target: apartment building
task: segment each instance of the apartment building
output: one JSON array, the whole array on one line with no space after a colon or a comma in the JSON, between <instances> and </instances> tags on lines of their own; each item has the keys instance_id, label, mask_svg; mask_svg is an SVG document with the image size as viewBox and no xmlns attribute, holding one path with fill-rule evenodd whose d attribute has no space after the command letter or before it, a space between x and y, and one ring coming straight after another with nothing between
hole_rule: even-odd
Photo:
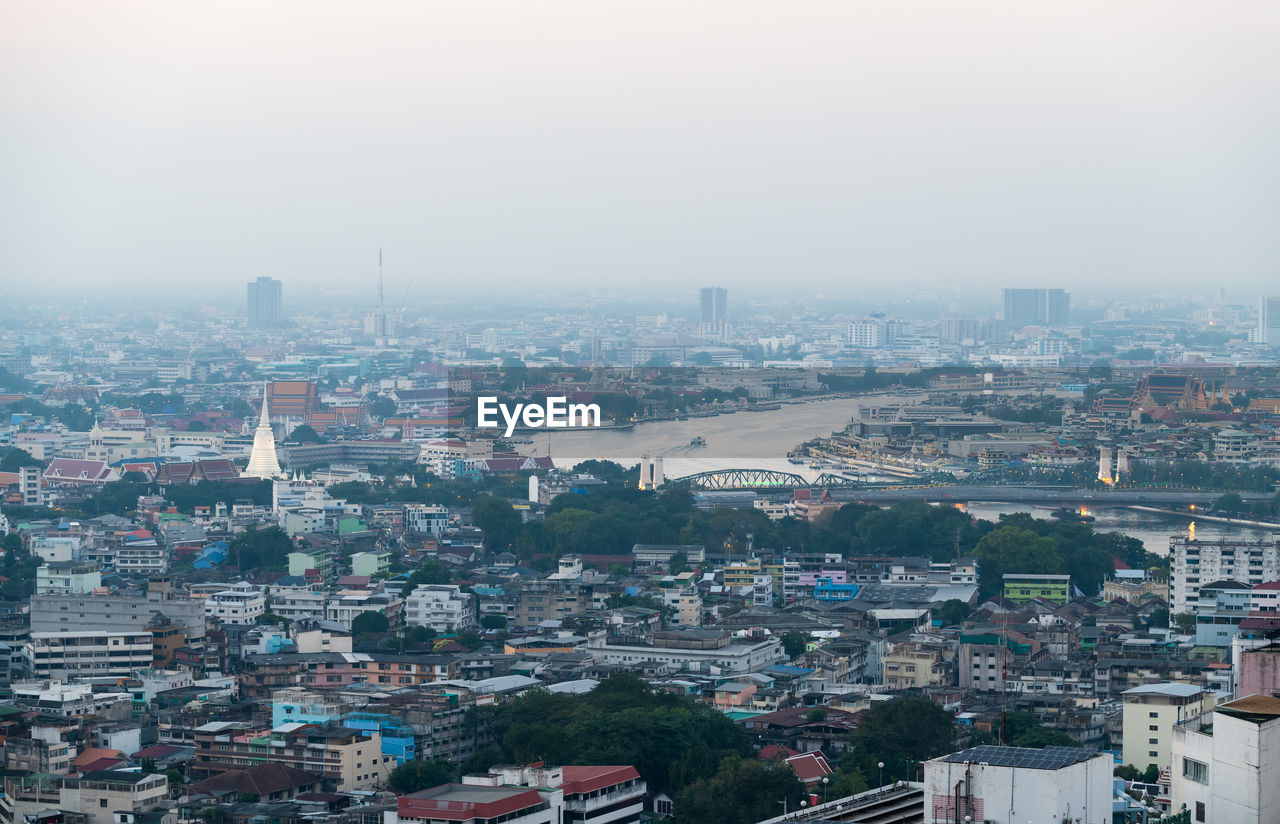
<instances>
[{"instance_id":1,"label":"apartment building","mask_svg":"<svg viewBox=\"0 0 1280 824\"><path fill-rule=\"evenodd\" d=\"M168 598L164 592L152 592L145 596L109 595L39 594L30 599L30 619L32 632L70 631L86 627L115 632L143 631L157 615L162 614L183 630L188 639L203 638L205 628L205 613L202 601L183 598Z\"/></svg>"},{"instance_id":2,"label":"apartment building","mask_svg":"<svg viewBox=\"0 0 1280 824\"><path fill-rule=\"evenodd\" d=\"M882 658L883 682L886 690L899 690L946 685L950 680L951 662L945 660L943 651L938 645L903 643Z\"/></svg>"},{"instance_id":3,"label":"apartment building","mask_svg":"<svg viewBox=\"0 0 1280 824\"><path fill-rule=\"evenodd\" d=\"M124 575L146 576L165 573L168 569L169 561L168 549L153 542L136 544L126 544L116 548L114 565L117 572Z\"/></svg>"},{"instance_id":4,"label":"apartment building","mask_svg":"<svg viewBox=\"0 0 1280 824\"><path fill-rule=\"evenodd\" d=\"M102 676L127 676L138 670L151 668L154 652L151 632L118 632L85 630L62 632L32 632L25 654L28 671L34 678L86 678Z\"/></svg>"},{"instance_id":5,"label":"apartment building","mask_svg":"<svg viewBox=\"0 0 1280 824\"><path fill-rule=\"evenodd\" d=\"M78 779L65 781L59 791L59 808L80 811L85 817L85 824L112 824L125 819L117 818L120 813L136 814L148 811L167 802L169 791L168 778L163 775L114 770L100 770L83 773Z\"/></svg>"},{"instance_id":6,"label":"apartment building","mask_svg":"<svg viewBox=\"0 0 1280 824\"><path fill-rule=\"evenodd\" d=\"M1275 811L1280 808L1280 697L1250 695L1220 705L1197 718L1177 726L1172 730L1171 801L1172 810L1188 809L1191 822L1229 822L1233 824L1264 824L1275 820Z\"/></svg>"},{"instance_id":7,"label":"apartment building","mask_svg":"<svg viewBox=\"0 0 1280 824\"><path fill-rule=\"evenodd\" d=\"M1266 582L1280 580L1280 533L1255 541L1235 537L1211 540L1191 539L1185 536L1175 536L1170 538L1170 611L1175 614L1193 610L1198 599L1201 585L1222 581L1233 581L1252 586Z\"/></svg>"},{"instance_id":8,"label":"apartment building","mask_svg":"<svg viewBox=\"0 0 1280 824\"><path fill-rule=\"evenodd\" d=\"M356 730L339 726L304 724L287 724L271 730L256 728L244 722L212 722L196 729L194 736L195 753L187 771L193 778L202 779L227 771L267 763L277 763L320 776L328 787L337 793L386 787L387 778L395 760L383 755L381 737L378 732Z\"/></svg>"},{"instance_id":9,"label":"apartment building","mask_svg":"<svg viewBox=\"0 0 1280 824\"><path fill-rule=\"evenodd\" d=\"M101 586L101 572L98 564L93 562L64 561L66 562L47 562L36 569L36 595L52 594L84 595L91 592Z\"/></svg>"},{"instance_id":10,"label":"apartment building","mask_svg":"<svg viewBox=\"0 0 1280 824\"><path fill-rule=\"evenodd\" d=\"M404 619L406 626L417 626L428 627L438 632L449 632L475 626L475 610L470 593L463 593L457 585L418 585L404 601Z\"/></svg>"},{"instance_id":11,"label":"apartment building","mask_svg":"<svg viewBox=\"0 0 1280 824\"><path fill-rule=\"evenodd\" d=\"M265 596L250 585L242 582L229 589L211 594L205 599L204 610L206 617L224 624L239 625L252 625L257 623L257 619L265 613Z\"/></svg>"},{"instance_id":12,"label":"apartment building","mask_svg":"<svg viewBox=\"0 0 1280 824\"><path fill-rule=\"evenodd\" d=\"M1143 770L1152 764L1161 769L1171 765L1173 732L1175 727L1200 716L1213 708L1215 701L1214 695L1194 685L1181 683L1163 683L1143 686L1127 690L1123 693L1122 736L1122 757L1124 762Z\"/></svg>"}]
</instances>

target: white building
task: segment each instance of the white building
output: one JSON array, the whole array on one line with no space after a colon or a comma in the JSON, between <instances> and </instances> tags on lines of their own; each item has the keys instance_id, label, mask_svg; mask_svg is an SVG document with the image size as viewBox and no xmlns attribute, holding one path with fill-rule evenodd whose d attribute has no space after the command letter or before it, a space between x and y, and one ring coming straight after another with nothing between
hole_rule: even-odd
<instances>
[{"instance_id":1,"label":"white building","mask_svg":"<svg viewBox=\"0 0 1280 824\"><path fill-rule=\"evenodd\" d=\"M1001 824L1076 822L1092 824L1109 824L1112 820L1112 758L1108 755L1084 748L1051 746L1039 749L982 745L925 762L924 824L952 824L967 821Z\"/></svg>"},{"instance_id":2,"label":"white building","mask_svg":"<svg viewBox=\"0 0 1280 824\"><path fill-rule=\"evenodd\" d=\"M1280 346L1280 295L1261 296L1259 307L1259 322L1256 337L1257 342L1274 346Z\"/></svg>"},{"instance_id":3,"label":"white building","mask_svg":"<svg viewBox=\"0 0 1280 824\"><path fill-rule=\"evenodd\" d=\"M423 504L406 504L404 508L405 514L405 527L406 531L424 534L439 535L448 527L449 510L443 506Z\"/></svg>"},{"instance_id":4,"label":"white building","mask_svg":"<svg viewBox=\"0 0 1280 824\"><path fill-rule=\"evenodd\" d=\"M47 562L37 569L35 595L56 594L87 594L101 586L101 574L98 564L93 562Z\"/></svg>"},{"instance_id":5,"label":"white building","mask_svg":"<svg viewBox=\"0 0 1280 824\"><path fill-rule=\"evenodd\" d=\"M32 632L25 653L28 670L35 678L83 678L105 676L127 676L138 670L151 668L154 653L151 632L115 632L84 630L63 632Z\"/></svg>"},{"instance_id":6,"label":"white building","mask_svg":"<svg viewBox=\"0 0 1280 824\"><path fill-rule=\"evenodd\" d=\"M461 592L459 586L447 585L418 585L404 601L405 626L418 626L429 627L438 632L448 632L475 626L475 611L470 594Z\"/></svg>"},{"instance_id":7,"label":"white building","mask_svg":"<svg viewBox=\"0 0 1280 824\"><path fill-rule=\"evenodd\" d=\"M1193 610L1199 598L1200 585L1226 580L1235 581L1253 586L1265 582L1280 580L1280 534L1274 534L1264 539L1252 541L1241 538L1226 538L1213 540L1191 539L1184 536L1175 536L1170 538L1170 612L1176 614Z\"/></svg>"},{"instance_id":8,"label":"white building","mask_svg":"<svg viewBox=\"0 0 1280 824\"><path fill-rule=\"evenodd\" d=\"M722 642L702 635L686 644L655 636L654 646L638 646L609 643L603 631L589 636L587 649L598 662L627 665L649 662L669 665L672 669L711 674L727 675L754 672L784 660L780 640L773 638L753 644L731 644L726 636Z\"/></svg>"},{"instance_id":9,"label":"white building","mask_svg":"<svg viewBox=\"0 0 1280 824\"><path fill-rule=\"evenodd\" d=\"M257 619L265 613L265 596L246 582L240 582L230 589L208 595L204 604L206 618L217 620L224 624L243 625L252 625L257 623Z\"/></svg>"},{"instance_id":10,"label":"white building","mask_svg":"<svg viewBox=\"0 0 1280 824\"><path fill-rule=\"evenodd\" d=\"M1143 770L1153 764L1161 770L1171 763L1173 730L1177 725L1198 717L1212 708L1215 702L1213 695L1194 685L1181 683L1146 684L1123 692L1122 731L1122 757L1124 762Z\"/></svg>"},{"instance_id":11,"label":"white building","mask_svg":"<svg viewBox=\"0 0 1280 824\"><path fill-rule=\"evenodd\" d=\"M1276 810L1280 810L1280 698L1253 695L1223 704L1196 720L1175 728L1172 742L1171 799L1174 812L1187 807L1192 822L1226 822L1230 824L1262 824L1275 821Z\"/></svg>"},{"instance_id":12,"label":"white building","mask_svg":"<svg viewBox=\"0 0 1280 824\"><path fill-rule=\"evenodd\" d=\"M117 548L114 563L116 571L120 573L143 576L161 574L167 571L169 559L167 548L160 546L153 540L141 543L124 545Z\"/></svg>"}]
</instances>

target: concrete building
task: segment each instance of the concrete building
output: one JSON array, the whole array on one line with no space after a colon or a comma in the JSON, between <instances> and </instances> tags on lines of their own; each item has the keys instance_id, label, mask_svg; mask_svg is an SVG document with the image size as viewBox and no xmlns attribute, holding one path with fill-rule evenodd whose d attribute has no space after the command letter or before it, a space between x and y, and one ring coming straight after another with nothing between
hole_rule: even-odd
<instances>
[{"instance_id":1,"label":"concrete building","mask_svg":"<svg viewBox=\"0 0 1280 824\"><path fill-rule=\"evenodd\" d=\"M1242 621L1250 615L1252 596L1250 586L1233 581L1220 581L1201 585L1194 605L1196 616L1196 628L1195 641L1198 646L1229 646L1238 633Z\"/></svg>"},{"instance_id":2,"label":"concrete building","mask_svg":"<svg viewBox=\"0 0 1280 824\"><path fill-rule=\"evenodd\" d=\"M268 277L260 277L247 284L246 320L249 328L267 330L279 328L282 318L282 282Z\"/></svg>"},{"instance_id":3,"label":"concrete building","mask_svg":"<svg viewBox=\"0 0 1280 824\"><path fill-rule=\"evenodd\" d=\"M448 632L473 627L476 622L474 605L470 594L461 592L459 586L447 585L418 585L404 601L404 625L429 627L437 632Z\"/></svg>"},{"instance_id":4,"label":"concrete building","mask_svg":"<svg viewBox=\"0 0 1280 824\"><path fill-rule=\"evenodd\" d=\"M1112 821L1112 757L1086 748L1050 746L1042 749L994 746L980 746L927 761L924 765L924 824L955 824L968 821L1001 824L1074 822L1108 824Z\"/></svg>"},{"instance_id":5,"label":"concrete building","mask_svg":"<svg viewBox=\"0 0 1280 824\"><path fill-rule=\"evenodd\" d=\"M281 764L320 776L333 791L346 792L384 787L394 760L383 755L380 733L335 726L292 723L271 730L257 729L242 722L211 722L196 729L194 736L195 754L188 771L193 778L201 779L227 771L269 762Z\"/></svg>"},{"instance_id":6,"label":"concrete building","mask_svg":"<svg viewBox=\"0 0 1280 824\"><path fill-rule=\"evenodd\" d=\"M97 562L47 562L37 569L35 594L40 595L52 594L67 595L83 595L91 592L101 586L101 573Z\"/></svg>"},{"instance_id":7,"label":"concrete building","mask_svg":"<svg viewBox=\"0 0 1280 824\"><path fill-rule=\"evenodd\" d=\"M165 775L149 774L119 770L99 770L84 773L77 779L64 782L59 792L59 808L80 811L85 816L85 824L118 824L123 821L132 821L131 817L121 818L121 814L135 814L148 811L168 801L169 783Z\"/></svg>"},{"instance_id":8,"label":"concrete building","mask_svg":"<svg viewBox=\"0 0 1280 824\"><path fill-rule=\"evenodd\" d=\"M147 632L113 632L89 630L67 632L32 632L25 654L28 672L37 678L84 678L104 676L128 676L139 670L150 669L154 654L151 634Z\"/></svg>"},{"instance_id":9,"label":"concrete building","mask_svg":"<svg viewBox=\"0 0 1280 824\"><path fill-rule=\"evenodd\" d=\"M1259 303L1259 321L1256 336L1256 342L1274 346L1280 345L1280 295L1261 296Z\"/></svg>"},{"instance_id":10,"label":"concrete building","mask_svg":"<svg viewBox=\"0 0 1280 824\"><path fill-rule=\"evenodd\" d=\"M1188 809L1191 822L1226 822L1230 824L1263 824L1274 821L1276 810L1280 809L1280 697L1250 695L1218 706L1212 712L1174 728L1172 742L1171 799L1173 810Z\"/></svg>"},{"instance_id":11,"label":"concrete building","mask_svg":"<svg viewBox=\"0 0 1280 824\"><path fill-rule=\"evenodd\" d=\"M1170 612L1176 614L1192 610L1199 598L1199 590L1203 582L1234 581L1252 586L1263 583L1280 580L1280 533L1262 539L1253 541L1242 538L1227 538L1208 540L1176 536L1170 538Z\"/></svg>"},{"instance_id":12,"label":"concrete building","mask_svg":"<svg viewBox=\"0 0 1280 824\"><path fill-rule=\"evenodd\" d=\"M1014 330L1031 325L1049 325L1056 326L1067 325L1069 318L1069 293L1062 289L1043 289L1005 288L1002 295L1003 301L1002 318L1009 329Z\"/></svg>"},{"instance_id":13,"label":"concrete building","mask_svg":"<svg viewBox=\"0 0 1280 824\"><path fill-rule=\"evenodd\" d=\"M383 819L383 824L439 824L442 820L455 824L491 824L496 821L505 824L561 824L561 804L550 805L538 790L525 787L481 786L458 784L447 784L438 787L398 797L396 810L387 812ZM553 793L558 803L560 793Z\"/></svg>"},{"instance_id":14,"label":"concrete building","mask_svg":"<svg viewBox=\"0 0 1280 824\"><path fill-rule=\"evenodd\" d=\"M204 602L204 611L207 618L226 624L239 625L252 625L257 623L257 619L265 613L265 598L260 591L243 582L229 589L209 595Z\"/></svg>"},{"instance_id":15,"label":"concrete building","mask_svg":"<svg viewBox=\"0 0 1280 824\"><path fill-rule=\"evenodd\" d=\"M1246 649L1239 652L1237 682L1239 696L1280 694L1280 643L1266 643L1253 649Z\"/></svg>"},{"instance_id":16,"label":"concrete building","mask_svg":"<svg viewBox=\"0 0 1280 824\"><path fill-rule=\"evenodd\" d=\"M1071 599L1070 584L1070 576L1063 574L1008 574L1003 574L1004 597L1014 603L1018 604L1039 598L1064 606Z\"/></svg>"},{"instance_id":17,"label":"concrete building","mask_svg":"<svg viewBox=\"0 0 1280 824\"><path fill-rule=\"evenodd\" d=\"M610 643L603 632L594 633L589 637L586 649L601 663L628 665L647 663L667 664L673 669L711 674L730 675L752 672L779 662L784 659L780 640L773 638L752 644L730 644L728 633L705 630L681 630L656 634L652 645Z\"/></svg>"},{"instance_id":18,"label":"concrete building","mask_svg":"<svg viewBox=\"0 0 1280 824\"><path fill-rule=\"evenodd\" d=\"M204 607L201 601L184 598L166 598L167 593L152 592L145 596L103 595L70 595L48 594L33 596L30 601L30 619L32 632L47 632L70 631L85 627L117 632L142 632L157 615L163 615L182 628L188 639L203 638L205 633L205 618Z\"/></svg>"},{"instance_id":19,"label":"concrete building","mask_svg":"<svg viewBox=\"0 0 1280 824\"><path fill-rule=\"evenodd\" d=\"M1123 693L1122 736L1122 760L1144 771L1151 764L1162 770L1171 763L1173 731L1176 726L1198 717L1213 708L1215 701L1214 695L1194 685L1179 683L1162 683L1133 688Z\"/></svg>"}]
</instances>

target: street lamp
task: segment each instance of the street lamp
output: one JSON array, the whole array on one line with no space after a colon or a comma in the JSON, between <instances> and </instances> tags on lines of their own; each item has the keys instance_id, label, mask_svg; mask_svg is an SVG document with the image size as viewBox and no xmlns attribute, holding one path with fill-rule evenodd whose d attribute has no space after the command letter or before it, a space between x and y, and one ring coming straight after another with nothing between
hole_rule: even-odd
<instances>
[{"instance_id":1,"label":"street lamp","mask_svg":"<svg viewBox=\"0 0 1280 824\"><path fill-rule=\"evenodd\" d=\"M883 770L886 764L882 761L878 761L879 775L879 787L884 787L883 776Z\"/></svg>"},{"instance_id":2,"label":"street lamp","mask_svg":"<svg viewBox=\"0 0 1280 824\"><path fill-rule=\"evenodd\" d=\"M830 781L829 776L823 776L822 781L822 801L825 802L825 797Z\"/></svg>"}]
</instances>

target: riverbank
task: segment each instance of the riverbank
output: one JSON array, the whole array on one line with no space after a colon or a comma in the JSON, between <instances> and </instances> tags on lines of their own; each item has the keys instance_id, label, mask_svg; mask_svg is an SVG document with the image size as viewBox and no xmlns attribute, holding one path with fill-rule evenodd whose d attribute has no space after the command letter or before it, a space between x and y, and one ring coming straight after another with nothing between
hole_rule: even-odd
<instances>
[{"instance_id":1,"label":"riverbank","mask_svg":"<svg viewBox=\"0 0 1280 824\"><path fill-rule=\"evenodd\" d=\"M1274 529L1280 531L1280 523L1260 521L1209 515L1202 512L1170 510L1140 505L1131 505L1126 508L1132 510L1179 518L1190 521L1203 521L1266 529Z\"/></svg>"}]
</instances>

